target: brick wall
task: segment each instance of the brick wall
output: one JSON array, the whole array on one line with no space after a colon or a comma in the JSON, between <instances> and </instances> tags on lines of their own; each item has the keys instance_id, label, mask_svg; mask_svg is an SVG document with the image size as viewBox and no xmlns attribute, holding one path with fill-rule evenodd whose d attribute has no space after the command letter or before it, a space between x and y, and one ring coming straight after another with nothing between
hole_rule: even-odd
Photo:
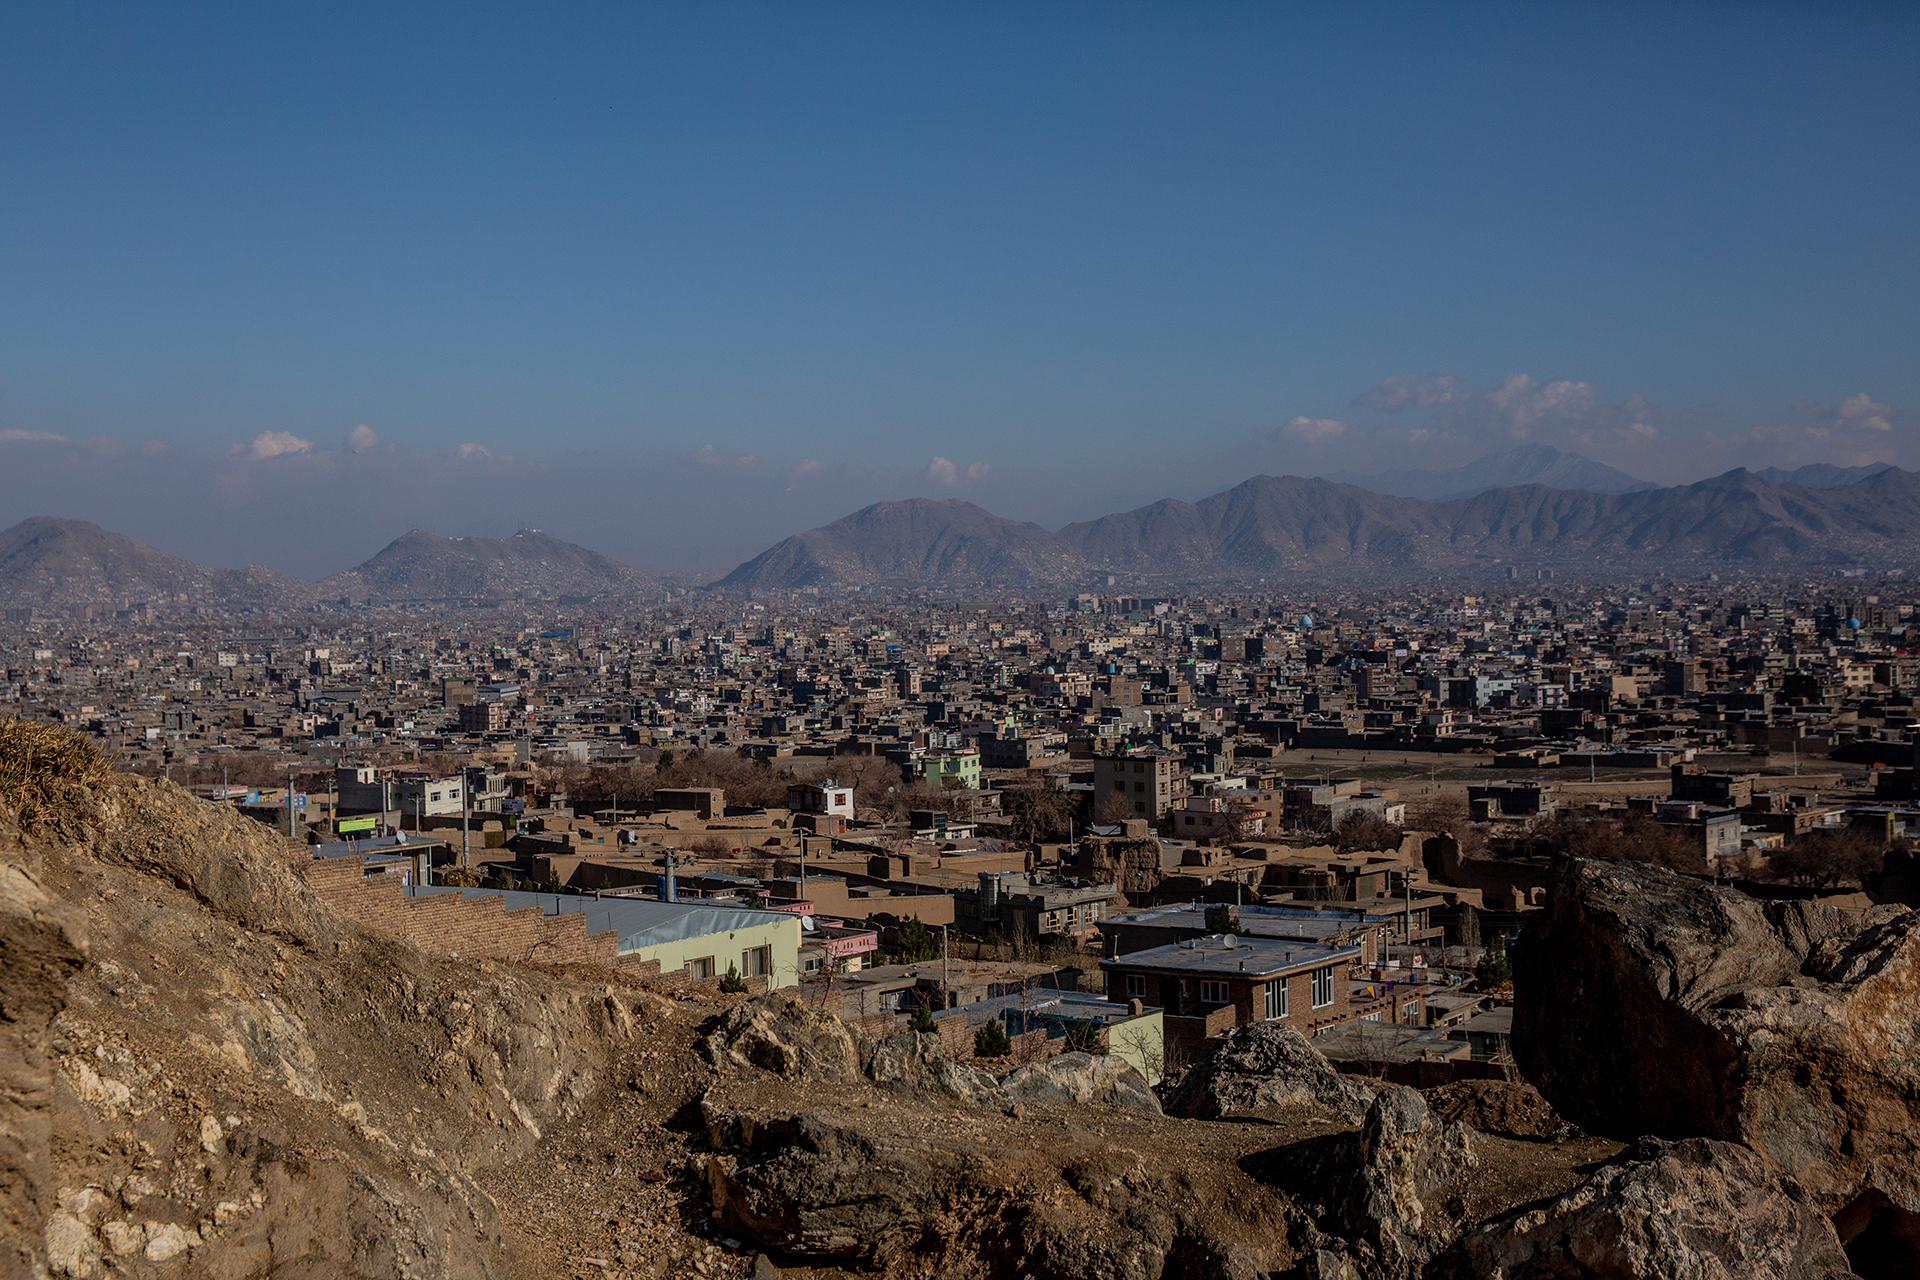
<instances>
[{"instance_id":1,"label":"brick wall","mask_svg":"<svg viewBox=\"0 0 1920 1280\"><path fill-rule=\"evenodd\" d=\"M363 860L358 856L309 860L300 869L318 897L342 914L378 932L412 941L428 952L542 965L584 964L616 969L669 986L718 990L720 978L692 979L684 971L662 972L658 962L617 954L618 936L612 930L588 934L583 913L545 914L539 905L507 910L503 895L468 899L457 893L407 896L400 876L389 874L366 875ZM768 987L765 977L746 977L749 995L763 994Z\"/></svg>"}]
</instances>

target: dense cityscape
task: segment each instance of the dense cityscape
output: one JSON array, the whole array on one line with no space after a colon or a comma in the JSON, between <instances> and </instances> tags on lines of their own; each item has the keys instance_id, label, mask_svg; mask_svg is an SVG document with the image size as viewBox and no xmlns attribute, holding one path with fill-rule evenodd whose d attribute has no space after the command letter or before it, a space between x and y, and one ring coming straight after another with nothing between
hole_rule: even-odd
<instances>
[{"instance_id":1,"label":"dense cityscape","mask_svg":"<svg viewBox=\"0 0 1920 1280\"><path fill-rule=\"evenodd\" d=\"M1913 1280L1920 1275L1920 706L1920 165L1920 5L847 5L10 6L0 49L0 1100L0 1280Z\"/></svg>"}]
</instances>

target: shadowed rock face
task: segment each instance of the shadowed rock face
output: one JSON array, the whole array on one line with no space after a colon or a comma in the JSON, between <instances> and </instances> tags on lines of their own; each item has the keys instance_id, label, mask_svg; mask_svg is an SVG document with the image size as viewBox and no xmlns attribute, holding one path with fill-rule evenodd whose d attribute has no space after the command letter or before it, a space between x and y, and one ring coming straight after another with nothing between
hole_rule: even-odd
<instances>
[{"instance_id":1,"label":"shadowed rock face","mask_svg":"<svg viewBox=\"0 0 1920 1280\"><path fill-rule=\"evenodd\" d=\"M1847 1239L1908 1240L1920 1210L1920 913L1885 906L1857 916L1811 903L1759 903L1739 893L1650 868L1570 859L1557 870L1544 922L1523 934L1516 962L1515 1054L1522 1068L1561 1113L1593 1131L1618 1135L1707 1136L1744 1144L1801 1183ZM1920 1253L1909 1260L1920 1275Z\"/></svg>"},{"instance_id":2,"label":"shadowed rock face","mask_svg":"<svg viewBox=\"0 0 1920 1280\"><path fill-rule=\"evenodd\" d=\"M1853 1274L1833 1227L1803 1190L1746 1147L1693 1138L1680 1143L1643 1142L1626 1161L1603 1168L1579 1188L1543 1207L1508 1215L1469 1234L1428 1274L1439 1280L1717 1280L1723 1277L1767 1277L1771 1280L1850 1280Z\"/></svg>"},{"instance_id":3,"label":"shadowed rock face","mask_svg":"<svg viewBox=\"0 0 1920 1280\"><path fill-rule=\"evenodd\" d=\"M1463 1125L1447 1123L1431 1112L1419 1091L1391 1085L1371 1102L1360 1130L1302 1144L1288 1153L1279 1170L1279 1183L1293 1195L1301 1216L1298 1242L1314 1276L1360 1280L1411 1280L1458 1236L1463 1224L1464 1190L1479 1166L1472 1133Z\"/></svg>"}]
</instances>

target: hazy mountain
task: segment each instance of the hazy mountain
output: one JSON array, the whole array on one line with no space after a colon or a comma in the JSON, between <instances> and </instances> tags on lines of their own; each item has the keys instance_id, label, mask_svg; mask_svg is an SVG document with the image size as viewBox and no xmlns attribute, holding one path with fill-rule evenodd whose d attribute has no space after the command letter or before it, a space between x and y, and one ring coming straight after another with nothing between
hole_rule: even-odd
<instances>
[{"instance_id":1,"label":"hazy mountain","mask_svg":"<svg viewBox=\"0 0 1920 1280\"><path fill-rule=\"evenodd\" d=\"M1770 484L1794 484L1809 488L1830 488L1856 483L1889 469L1891 464L1881 463L1855 467L1843 467L1823 463L1808 465L1789 471L1771 467L1752 473Z\"/></svg>"},{"instance_id":2,"label":"hazy mountain","mask_svg":"<svg viewBox=\"0 0 1920 1280\"><path fill-rule=\"evenodd\" d=\"M323 595L356 599L433 601L514 597L592 596L653 589L658 580L603 555L532 529L524 529L509 538L448 538L417 529L406 533L358 567L329 577L320 584Z\"/></svg>"},{"instance_id":3,"label":"hazy mountain","mask_svg":"<svg viewBox=\"0 0 1920 1280\"><path fill-rule=\"evenodd\" d=\"M1488 454L1461 468L1435 471L1398 470L1366 475L1350 472L1327 474L1321 478L1337 483L1358 486L1380 494L1440 501L1472 496L1491 489L1532 485L1600 493L1624 493L1656 488L1652 482L1640 480L1603 463L1535 442Z\"/></svg>"},{"instance_id":4,"label":"hazy mountain","mask_svg":"<svg viewBox=\"0 0 1920 1280\"><path fill-rule=\"evenodd\" d=\"M1068 583L1110 573L1166 583L1240 579L1331 568L1394 573L1501 569L1509 565L1553 567L1573 573L1826 563L1904 565L1920 547L1920 476L1892 468L1853 484L1827 489L1771 484L1742 469L1692 485L1609 494L1530 485L1502 488L1442 503L1395 497L1321 479L1260 476L1194 504L1170 499L1048 533L1036 525L1010 522L963 502L882 503L828 526L784 541L732 573L718 585L769 588L843 586L858 582L942 585Z\"/></svg>"},{"instance_id":5,"label":"hazy mountain","mask_svg":"<svg viewBox=\"0 0 1920 1280\"><path fill-rule=\"evenodd\" d=\"M0 601L10 606L172 604L296 606L348 597L356 601L449 600L516 597L593 596L651 590L658 580L600 554L531 529L507 539L448 539L415 529L361 565L316 585L257 565L241 570L212 570L87 522L36 516L0 533Z\"/></svg>"},{"instance_id":6,"label":"hazy mountain","mask_svg":"<svg viewBox=\"0 0 1920 1280\"><path fill-rule=\"evenodd\" d=\"M309 598L314 593L311 584L257 565L241 570L212 570L85 521L34 516L0 533L0 599L13 607L93 604L120 607L142 603L277 604Z\"/></svg>"},{"instance_id":7,"label":"hazy mountain","mask_svg":"<svg viewBox=\"0 0 1920 1280\"><path fill-rule=\"evenodd\" d=\"M1058 539L1039 525L1007 520L961 500L914 499L874 504L836 522L786 539L737 568L718 585L800 587L921 580L1009 585L1035 580L1052 581L1074 567L1060 564Z\"/></svg>"}]
</instances>

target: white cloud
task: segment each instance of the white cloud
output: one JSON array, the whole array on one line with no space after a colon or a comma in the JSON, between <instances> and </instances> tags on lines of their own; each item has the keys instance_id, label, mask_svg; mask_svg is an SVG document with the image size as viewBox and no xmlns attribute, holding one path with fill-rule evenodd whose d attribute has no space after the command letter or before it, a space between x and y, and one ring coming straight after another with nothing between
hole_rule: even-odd
<instances>
[{"instance_id":1,"label":"white cloud","mask_svg":"<svg viewBox=\"0 0 1920 1280\"><path fill-rule=\"evenodd\" d=\"M371 449L379 443L379 436L365 424L359 424L348 432L345 439L346 449L351 452L363 452Z\"/></svg>"},{"instance_id":2,"label":"white cloud","mask_svg":"<svg viewBox=\"0 0 1920 1280\"><path fill-rule=\"evenodd\" d=\"M484 445L470 442L459 445L455 455L460 459L491 458L491 452Z\"/></svg>"},{"instance_id":3,"label":"white cloud","mask_svg":"<svg viewBox=\"0 0 1920 1280\"><path fill-rule=\"evenodd\" d=\"M251 460L261 460L279 456L298 455L312 452L316 446L310 441L302 439L288 432L277 432L269 431L260 433L246 448L246 456Z\"/></svg>"},{"instance_id":4,"label":"white cloud","mask_svg":"<svg viewBox=\"0 0 1920 1280\"><path fill-rule=\"evenodd\" d=\"M65 443L69 439L65 436L50 432L15 429L0 430L0 443L56 442Z\"/></svg>"},{"instance_id":5,"label":"white cloud","mask_svg":"<svg viewBox=\"0 0 1920 1280\"><path fill-rule=\"evenodd\" d=\"M993 470L992 465L984 462L976 462L967 467L966 477L970 482L984 479Z\"/></svg>"},{"instance_id":6,"label":"white cloud","mask_svg":"<svg viewBox=\"0 0 1920 1280\"><path fill-rule=\"evenodd\" d=\"M1875 402L1867 393L1862 392L1845 398L1828 415L1845 424L1855 424L1876 431L1892 431L1890 417L1892 410L1888 405Z\"/></svg>"},{"instance_id":7,"label":"white cloud","mask_svg":"<svg viewBox=\"0 0 1920 1280\"><path fill-rule=\"evenodd\" d=\"M959 470L954 463L942 457L935 456L927 469L926 476L929 481L944 487L954 487L958 482Z\"/></svg>"},{"instance_id":8,"label":"white cloud","mask_svg":"<svg viewBox=\"0 0 1920 1280\"><path fill-rule=\"evenodd\" d=\"M1311 441L1324 441L1338 438L1346 432L1347 424L1343 421L1328 419L1310 419L1304 416L1298 416L1285 424L1283 430L1296 438Z\"/></svg>"}]
</instances>

